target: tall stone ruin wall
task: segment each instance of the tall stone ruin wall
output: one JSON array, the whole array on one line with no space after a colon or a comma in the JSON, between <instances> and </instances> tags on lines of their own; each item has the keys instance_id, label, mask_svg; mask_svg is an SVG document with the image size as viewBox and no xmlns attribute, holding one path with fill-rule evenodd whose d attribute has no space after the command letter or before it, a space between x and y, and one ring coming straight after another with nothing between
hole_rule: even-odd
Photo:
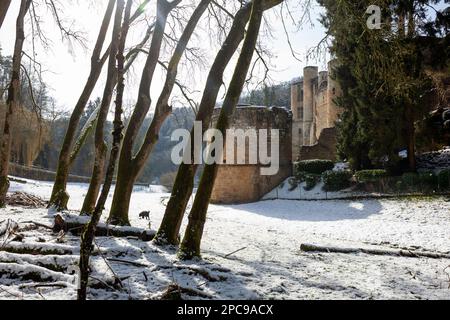
<instances>
[{"instance_id":1,"label":"tall stone ruin wall","mask_svg":"<svg viewBox=\"0 0 450 320\"><path fill-rule=\"evenodd\" d=\"M244 107L236 110L231 123L230 129L266 129L270 132L271 129L278 129L280 134L280 168L278 174L271 176L265 176L261 175L261 169L263 166L259 164L256 165L248 164L248 154L246 155L247 161L245 165L231 164L227 164L219 165L218 175L216 181L213 191L212 198L213 203L229 204L246 203L252 202L260 200L263 196L278 186L279 184L292 175L292 116L290 112L284 108ZM216 110L213 120L214 124L216 120L220 111ZM248 151L248 143L246 143L246 148ZM270 144L268 144L268 150L270 150ZM234 141L236 147L237 142Z\"/></svg>"},{"instance_id":2,"label":"tall stone ruin wall","mask_svg":"<svg viewBox=\"0 0 450 320\"><path fill-rule=\"evenodd\" d=\"M336 128L327 128L323 129L318 141L315 145L309 146L302 146L300 150L300 160L313 160L317 159L326 160L330 160L335 161L337 158L337 152L336 148L337 142L337 133Z\"/></svg>"}]
</instances>

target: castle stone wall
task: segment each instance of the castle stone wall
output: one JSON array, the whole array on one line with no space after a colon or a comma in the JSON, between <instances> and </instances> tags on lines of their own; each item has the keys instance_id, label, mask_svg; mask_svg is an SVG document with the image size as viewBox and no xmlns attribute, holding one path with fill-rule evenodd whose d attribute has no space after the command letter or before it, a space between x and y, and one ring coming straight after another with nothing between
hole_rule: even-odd
<instances>
[{"instance_id":1,"label":"castle stone wall","mask_svg":"<svg viewBox=\"0 0 450 320\"><path fill-rule=\"evenodd\" d=\"M337 146L336 134L336 128L325 128L322 132L317 143L312 146L302 146L300 152L300 160L312 160L317 159L330 160L334 161L337 159L336 144Z\"/></svg>"},{"instance_id":2,"label":"castle stone wall","mask_svg":"<svg viewBox=\"0 0 450 320\"><path fill-rule=\"evenodd\" d=\"M218 173L211 200L213 203L230 204L254 202L259 200L266 194L272 190L292 174L292 114L287 110L283 108L246 107L237 109L232 119L230 129L266 129L270 131L272 129L278 129L280 134L280 169L277 175L271 176L265 176L261 175L261 171L262 165L242 164L227 164L219 165ZM216 110L213 119L213 123L216 122L220 110ZM270 150L270 143L267 148Z\"/></svg>"}]
</instances>

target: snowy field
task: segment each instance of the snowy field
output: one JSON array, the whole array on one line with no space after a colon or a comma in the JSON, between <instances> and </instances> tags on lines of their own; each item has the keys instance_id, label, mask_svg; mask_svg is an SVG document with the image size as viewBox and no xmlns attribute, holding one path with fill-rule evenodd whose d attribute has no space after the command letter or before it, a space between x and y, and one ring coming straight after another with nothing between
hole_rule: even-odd
<instances>
[{"instance_id":1,"label":"snowy field","mask_svg":"<svg viewBox=\"0 0 450 320\"><path fill-rule=\"evenodd\" d=\"M450 259L413 258L359 254L313 253L300 252L300 244L307 243L345 247L358 247L386 249L396 248L443 253L450 253L450 202L445 198L409 198L411 199L306 201L274 200L245 205L210 207L203 244L204 261L187 263L176 261L175 248L161 248L138 240L97 238L97 243L107 257L130 260L141 266L109 261L110 266L123 282L124 290L120 291L103 288L90 289L90 299L158 299L172 282L183 288L183 297L189 299L450 299ZM73 251L70 255L40 257L0 252L0 290L0 299L76 299L76 280L65 270L61 272L49 271L42 267L44 261L57 261L68 268L77 260L77 237L67 236L62 244L57 244L55 235L44 229L24 231L24 244L53 246ZM164 212L164 204L169 196L161 187L154 186L149 188L136 188L132 198L131 219L133 226L147 228L149 222L137 219L140 211L151 210L151 228L158 228ZM53 216L43 209L35 210L8 207L0 210L0 221L11 219L20 223L31 221L52 225ZM17 273L33 270L47 274L53 283L61 287L39 287L28 281L16 279L5 272L8 268ZM26 184L13 183L10 191L23 191L48 198L51 190L51 183L30 182ZM70 184L70 210L79 210L86 190L86 184ZM107 284L112 275L104 259L97 255L93 260L93 274ZM1 263L13 260L17 263Z\"/></svg>"}]
</instances>

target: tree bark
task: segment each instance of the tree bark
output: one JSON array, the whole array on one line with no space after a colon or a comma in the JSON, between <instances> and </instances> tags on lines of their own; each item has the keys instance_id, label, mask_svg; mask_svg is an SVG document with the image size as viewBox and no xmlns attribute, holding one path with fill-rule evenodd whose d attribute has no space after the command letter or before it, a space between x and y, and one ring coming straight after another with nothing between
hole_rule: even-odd
<instances>
[{"instance_id":1,"label":"tree bark","mask_svg":"<svg viewBox=\"0 0 450 320\"><path fill-rule=\"evenodd\" d=\"M8 90L7 109L4 121L3 134L1 138L0 153L0 207L4 207L6 204L6 195L9 188L9 183L8 176L12 137L10 123L11 119L19 104L20 96L20 73L22 57L23 46L25 38L24 27L24 22L25 16L31 4L31 0L21 0L21 2L18 17L16 23L16 37L14 49L11 80Z\"/></svg>"},{"instance_id":2,"label":"tree bark","mask_svg":"<svg viewBox=\"0 0 450 320\"><path fill-rule=\"evenodd\" d=\"M3 23L10 5L11 1L12 0L2 0L0 3L0 30L1 28Z\"/></svg>"},{"instance_id":3,"label":"tree bark","mask_svg":"<svg viewBox=\"0 0 450 320\"><path fill-rule=\"evenodd\" d=\"M111 224L125 225L129 225L128 215L129 201L122 201L121 193L131 194L133 188L134 182L137 178L139 173L134 167L133 154L133 147L140 128L150 108L151 104L150 90L154 74L158 61L167 20L169 14L182 0L175 0L170 3L165 0L157 0L157 19L151 45L143 71L140 84L138 99L133 113L131 117L126 131L121 150L119 160L117 180L109 220Z\"/></svg>"},{"instance_id":4,"label":"tree bark","mask_svg":"<svg viewBox=\"0 0 450 320\"><path fill-rule=\"evenodd\" d=\"M124 8L124 0L118 0L117 4L116 15L113 30L112 39L110 48L108 69L107 74L107 78L97 119L95 135L95 157L93 171L88 191L81 210L81 215L91 215L95 209L95 206L99 195L101 184L104 178L105 164L107 152L107 146L105 140L104 130L112 99L114 89L117 83L117 75L116 60L119 47L122 16Z\"/></svg>"},{"instance_id":5,"label":"tree bark","mask_svg":"<svg viewBox=\"0 0 450 320\"><path fill-rule=\"evenodd\" d=\"M408 160L409 170L412 172L416 172L417 168L417 164L415 150L416 152L415 123L415 118L414 105L411 103L407 103L405 107L406 107L407 134L408 144L407 153L408 151ZM407 37L411 39L414 37L415 30L414 11L414 1L410 1L407 6L405 13L405 17L406 15L408 20L407 31Z\"/></svg>"},{"instance_id":6,"label":"tree bark","mask_svg":"<svg viewBox=\"0 0 450 320\"><path fill-rule=\"evenodd\" d=\"M117 185L127 184L126 191L118 189L115 193L113 203L115 204L120 203L121 208L118 210L113 206L110 212L120 212L124 217L126 214L128 221L128 213L129 203L131 199L132 187L140 173L144 167L152 151L158 140L160 128L171 113L173 109L169 105L169 99L174 87L179 63L185 51L191 37L200 19L208 7L212 0L202 0L197 7L188 22L179 40L168 66L166 80L160 96L157 102L155 114L146 135L144 142L134 158L128 157L127 162L132 164L133 174L124 175L120 170L117 179ZM111 217L112 220L116 219Z\"/></svg>"},{"instance_id":7,"label":"tree bark","mask_svg":"<svg viewBox=\"0 0 450 320\"><path fill-rule=\"evenodd\" d=\"M409 102L406 106L406 121L407 143L408 165L410 172L416 172L417 168L417 163L415 151L416 151L415 144L416 144L415 131L415 119L413 107Z\"/></svg>"},{"instance_id":8,"label":"tree bark","mask_svg":"<svg viewBox=\"0 0 450 320\"><path fill-rule=\"evenodd\" d=\"M61 149L58 164L55 181L52 192L51 198L49 203L49 207L54 207L59 211L67 209L67 205L69 196L66 190L71 163L71 156L77 130L82 114L99 78L102 68L108 56L106 52L102 57L101 53L115 5L116 0L109 0L109 1L91 59L91 68L87 81L70 118L69 123Z\"/></svg>"},{"instance_id":9,"label":"tree bark","mask_svg":"<svg viewBox=\"0 0 450 320\"><path fill-rule=\"evenodd\" d=\"M106 154L104 138L104 124L106 121L111 101L114 88L116 84L116 79L120 79L120 85L118 93L118 102L116 106L116 123L118 117L115 130L119 129L117 142L117 132L115 132L114 139L114 143L112 151L113 155L119 148L121 137L121 107L124 83L123 76L123 52L128 31L131 6L133 1L128 0L126 9L124 22L122 27L122 20L125 4L124 0L117 0L117 4L111 44L108 71L107 80L97 123L95 140L96 156L94 167L94 175L92 178L88 194L83 205L82 213L94 213L90 221L85 228L81 237L80 254L80 287L78 291L78 300L86 300L86 291L88 283L89 273L89 261L92 250L92 244L95 236L95 232L112 182L112 177L114 173L114 162L108 172L107 179L104 191L99 206L94 210L95 205L103 176L104 165ZM116 68L116 59L120 56L121 65Z\"/></svg>"},{"instance_id":10,"label":"tree bark","mask_svg":"<svg viewBox=\"0 0 450 320\"><path fill-rule=\"evenodd\" d=\"M264 10L262 0L254 0L249 25L242 49L225 99L221 111L216 127L223 134L229 126L230 120L238 103L253 56L261 25ZM212 164L205 167L189 218L188 226L179 250L179 257L182 259L190 259L201 256L200 247L205 221L210 200L218 169L218 164Z\"/></svg>"},{"instance_id":11,"label":"tree bark","mask_svg":"<svg viewBox=\"0 0 450 320\"><path fill-rule=\"evenodd\" d=\"M223 81L223 75L226 68L242 41L245 33L245 28L249 20L252 6L252 1L242 7L236 14L232 25L226 39L216 57L209 73L197 115L196 120L202 123L203 134L208 128L216 103L218 94ZM191 156L191 164L182 163L179 168L170 199L166 209L164 217L155 239L155 243L160 244L168 244L177 245L179 242L179 234L182 221L188 203L193 191L194 185L194 180L198 167L194 164L193 153ZM280 0L273 1L267 0L263 4L265 10L269 9L282 1ZM194 140L194 131L192 128L191 135L191 150L194 150L193 142Z\"/></svg>"}]
</instances>

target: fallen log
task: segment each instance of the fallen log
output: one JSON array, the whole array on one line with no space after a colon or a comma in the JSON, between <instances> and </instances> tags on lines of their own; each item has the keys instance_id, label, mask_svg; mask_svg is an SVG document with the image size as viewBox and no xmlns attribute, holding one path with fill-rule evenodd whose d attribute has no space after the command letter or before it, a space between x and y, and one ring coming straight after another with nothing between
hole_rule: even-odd
<instances>
[{"instance_id":1,"label":"fallen log","mask_svg":"<svg viewBox=\"0 0 450 320\"><path fill-rule=\"evenodd\" d=\"M63 282L71 284L75 284L75 277L58 272L52 271L48 269L42 267L26 264L28 265L22 265L10 263L0 263L0 274L8 278L15 279L30 280L34 282Z\"/></svg>"},{"instance_id":2,"label":"fallen log","mask_svg":"<svg viewBox=\"0 0 450 320\"><path fill-rule=\"evenodd\" d=\"M155 236L156 232L152 230L148 230L140 228L121 226L108 225L104 223L99 223L96 229L95 235L99 237L111 236L114 237L134 237L146 242L152 241ZM61 232L59 231L69 232L75 235L80 235L89 221L90 221L90 217L86 217L70 215L61 215L59 214L55 216L53 231L56 232Z\"/></svg>"},{"instance_id":3,"label":"fallen log","mask_svg":"<svg viewBox=\"0 0 450 320\"><path fill-rule=\"evenodd\" d=\"M16 206L28 208L46 208L47 204L47 202L41 198L24 192L14 192L16 193L8 194L6 197L6 203L10 206Z\"/></svg>"},{"instance_id":4,"label":"fallen log","mask_svg":"<svg viewBox=\"0 0 450 320\"><path fill-rule=\"evenodd\" d=\"M5 252L0 252L0 263L13 263L23 265L29 264L41 267L57 272L67 272L68 269L73 266L79 261L79 257L75 255L50 255L40 256L25 254L20 254Z\"/></svg>"},{"instance_id":5,"label":"fallen log","mask_svg":"<svg viewBox=\"0 0 450 320\"><path fill-rule=\"evenodd\" d=\"M8 177L9 181L12 182L18 183L21 184L27 184L28 182L26 180L20 179L13 177Z\"/></svg>"},{"instance_id":6,"label":"fallen log","mask_svg":"<svg viewBox=\"0 0 450 320\"><path fill-rule=\"evenodd\" d=\"M448 259L450 259L450 254L446 253L430 252L410 250L392 249L361 248L337 247L326 246L322 246L311 244L301 244L300 251L309 252L338 253L349 254L361 253L373 255L379 255L394 256L416 258Z\"/></svg>"},{"instance_id":7,"label":"fallen log","mask_svg":"<svg viewBox=\"0 0 450 320\"><path fill-rule=\"evenodd\" d=\"M18 254L43 255L71 255L79 253L79 247L65 245L34 242L18 243L10 242L0 247L0 251Z\"/></svg>"},{"instance_id":8,"label":"fallen log","mask_svg":"<svg viewBox=\"0 0 450 320\"><path fill-rule=\"evenodd\" d=\"M68 288L69 286L69 284L62 282L58 283L45 284L41 283L33 283L23 284L19 286L19 289L36 288Z\"/></svg>"},{"instance_id":9,"label":"fallen log","mask_svg":"<svg viewBox=\"0 0 450 320\"><path fill-rule=\"evenodd\" d=\"M179 301L183 300L183 295L185 295L191 297L198 297L206 299L210 299L214 298L210 295L195 289L182 287L177 284L172 284L160 295L160 300L171 301Z\"/></svg>"}]
</instances>

